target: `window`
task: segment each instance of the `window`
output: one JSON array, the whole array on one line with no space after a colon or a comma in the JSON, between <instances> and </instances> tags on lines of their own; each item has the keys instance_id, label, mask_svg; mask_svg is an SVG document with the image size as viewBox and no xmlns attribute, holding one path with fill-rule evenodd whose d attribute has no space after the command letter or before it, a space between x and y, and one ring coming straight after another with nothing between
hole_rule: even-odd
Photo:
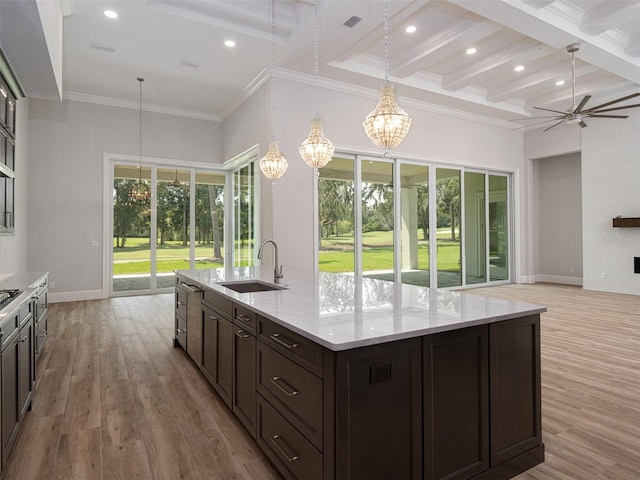
<instances>
[{"instance_id":1,"label":"window","mask_svg":"<svg viewBox=\"0 0 640 480\"><path fill-rule=\"evenodd\" d=\"M457 287L510 280L509 175L424 164L397 159L375 158L361 156L338 155L318 174L318 270L350 273L422 286Z\"/></svg>"}]
</instances>

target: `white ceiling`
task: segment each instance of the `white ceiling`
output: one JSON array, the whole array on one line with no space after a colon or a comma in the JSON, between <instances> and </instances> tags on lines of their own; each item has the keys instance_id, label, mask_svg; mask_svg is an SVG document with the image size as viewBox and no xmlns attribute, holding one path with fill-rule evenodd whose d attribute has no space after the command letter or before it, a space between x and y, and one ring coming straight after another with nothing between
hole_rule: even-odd
<instances>
[{"instance_id":1,"label":"white ceiling","mask_svg":"<svg viewBox=\"0 0 640 480\"><path fill-rule=\"evenodd\" d=\"M570 56L565 51L568 44L578 42L582 46L576 56L577 96L592 95L590 107L640 90L640 1L604 0L431 0L390 0L389 41L391 78L405 110L443 106L496 119L514 119L541 115L532 106L564 110L571 107ZM135 107L138 101L138 75L146 78L143 95L146 108L212 119L223 119L268 77L271 59L271 17L269 0L63 0L64 16L63 51L63 97ZM320 0L320 74L323 86L348 90L356 87L377 90L384 75L384 5L382 1ZM314 13L313 0L278 0L276 4L278 76L310 82L313 69ZM353 15L363 19L351 29L342 24ZM120 14L116 20L107 19L102 12L109 8ZM223 42L229 38L237 42L234 48L225 47ZM478 49L473 57L464 53L470 45ZM404 31L410 23L418 28L412 35ZM516 64L524 65L524 72L514 72ZM554 82L563 79L567 82L559 88ZM199 67L180 65L181 60Z\"/></svg>"}]
</instances>

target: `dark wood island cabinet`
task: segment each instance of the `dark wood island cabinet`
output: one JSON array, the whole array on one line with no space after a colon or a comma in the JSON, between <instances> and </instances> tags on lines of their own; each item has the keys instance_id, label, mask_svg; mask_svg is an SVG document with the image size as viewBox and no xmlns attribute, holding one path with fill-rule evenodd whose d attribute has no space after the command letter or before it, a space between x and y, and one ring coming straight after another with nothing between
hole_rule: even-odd
<instances>
[{"instance_id":1,"label":"dark wood island cabinet","mask_svg":"<svg viewBox=\"0 0 640 480\"><path fill-rule=\"evenodd\" d=\"M540 314L545 307L492 300L484 313L478 313L479 297L450 292L438 294L449 302L447 308L433 307L436 292L411 286L402 291L389 282L375 283L375 289L391 291L389 304L366 311L364 304L327 314L323 310L340 310L322 303L334 301L322 289L323 279L334 287L337 279L346 284L345 298L355 297L379 280L330 277L323 273L303 274L285 290L237 293L218 285L229 277L229 272L211 270L208 274L194 271L177 271L178 281L194 285L205 291L202 306L202 363L198 367L284 477L290 479L508 479L545 460L540 417ZM236 271L231 280L261 278L259 268ZM302 320L304 305L311 314ZM458 309L457 321L449 318Z\"/></svg>"}]
</instances>

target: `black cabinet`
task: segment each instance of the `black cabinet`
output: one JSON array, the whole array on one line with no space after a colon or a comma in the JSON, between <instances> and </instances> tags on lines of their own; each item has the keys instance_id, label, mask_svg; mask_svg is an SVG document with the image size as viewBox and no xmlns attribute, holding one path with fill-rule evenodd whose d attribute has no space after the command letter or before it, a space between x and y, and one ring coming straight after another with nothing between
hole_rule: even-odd
<instances>
[{"instance_id":1,"label":"black cabinet","mask_svg":"<svg viewBox=\"0 0 640 480\"><path fill-rule=\"evenodd\" d=\"M205 376L227 405L232 408L233 353L233 329L231 321L218 311L203 303L204 326L203 331L203 361L202 370Z\"/></svg>"},{"instance_id":2,"label":"black cabinet","mask_svg":"<svg viewBox=\"0 0 640 480\"><path fill-rule=\"evenodd\" d=\"M19 374L18 369L20 354L19 347L18 332L16 332L3 350L0 356L1 366L1 385L2 391L1 395L2 441L2 464L5 465L17 436L19 427L20 412L19 403Z\"/></svg>"},{"instance_id":3,"label":"black cabinet","mask_svg":"<svg viewBox=\"0 0 640 480\"><path fill-rule=\"evenodd\" d=\"M423 390L424 412L424 478L429 480L442 479L467 479L489 468L489 358L488 354L489 342L488 325L423 337Z\"/></svg>"},{"instance_id":4,"label":"black cabinet","mask_svg":"<svg viewBox=\"0 0 640 480\"><path fill-rule=\"evenodd\" d=\"M33 366L34 359L33 352L34 339L33 316L34 302L28 301L23 304L18 311L9 318L2 321L0 328L2 335L2 340L0 356L0 385L1 389L0 402L2 465L5 465L17 437L22 420L27 411L31 407L34 371Z\"/></svg>"},{"instance_id":5,"label":"black cabinet","mask_svg":"<svg viewBox=\"0 0 640 480\"><path fill-rule=\"evenodd\" d=\"M541 401L540 380L541 376L540 355L540 320L538 314L511 320L490 324L490 419L491 466L496 466L541 445Z\"/></svg>"},{"instance_id":6,"label":"black cabinet","mask_svg":"<svg viewBox=\"0 0 640 480\"><path fill-rule=\"evenodd\" d=\"M35 362L34 367L34 381L36 380L37 372L37 363L45 346L48 335L48 277L46 277L32 287L37 289L34 295L35 306L34 311L34 358Z\"/></svg>"},{"instance_id":7,"label":"black cabinet","mask_svg":"<svg viewBox=\"0 0 640 480\"><path fill-rule=\"evenodd\" d=\"M233 411L239 419L255 439L256 433L256 338L247 331L234 326L233 347L233 384L232 399Z\"/></svg>"},{"instance_id":8,"label":"black cabinet","mask_svg":"<svg viewBox=\"0 0 640 480\"><path fill-rule=\"evenodd\" d=\"M24 96L8 64L0 50L0 234L12 234L14 230L14 223L15 173L15 146L16 142L15 125L17 102L17 98Z\"/></svg>"},{"instance_id":9,"label":"black cabinet","mask_svg":"<svg viewBox=\"0 0 640 480\"><path fill-rule=\"evenodd\" d=\"M203 330L202 297L202 290L177 280L175 291L175 329L174 346L181 346L199 367L202 365Z\"/></svg>"}]
</instances>

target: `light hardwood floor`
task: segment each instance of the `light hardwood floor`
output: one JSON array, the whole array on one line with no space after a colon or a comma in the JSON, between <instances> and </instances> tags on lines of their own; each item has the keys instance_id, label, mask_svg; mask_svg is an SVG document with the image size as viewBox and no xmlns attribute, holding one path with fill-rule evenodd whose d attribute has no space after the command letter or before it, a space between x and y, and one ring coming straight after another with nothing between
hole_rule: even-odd
<instances>
[{"instance_id":1,"label":"light hardwood floor","mask_svg":"<svg viewBox=\"0 0 640 480\"><path fill-rule=\"evenodd\" d=\"M4 480L55 479L276 479L280 477L249 436L181 350L172 348L173 322L173 295L158 295L49 305L49 339L39 364L39 378L33 409L27 416L13 455L4 473ZM542 376L543 440L546 445L546 462L520 476L519 480L548 479L640 479L640 297L589 292L575 287L537 285L513 285L476 289L472 293L546 304L549 311L542 316Z\"/></svg>"}]
</instances>

